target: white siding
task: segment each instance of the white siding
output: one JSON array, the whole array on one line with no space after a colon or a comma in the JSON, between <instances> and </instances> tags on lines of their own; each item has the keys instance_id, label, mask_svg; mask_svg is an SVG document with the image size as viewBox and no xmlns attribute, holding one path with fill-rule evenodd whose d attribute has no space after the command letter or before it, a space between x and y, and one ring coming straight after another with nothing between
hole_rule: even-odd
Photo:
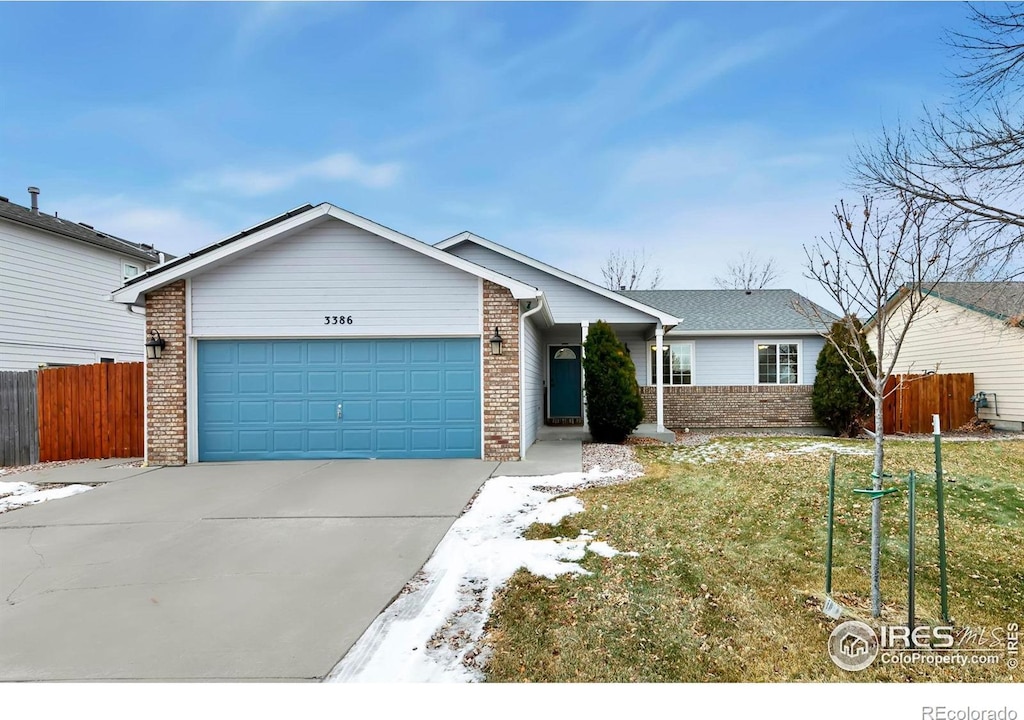
<instances>
[{"instance_id":1,"label":"white siding","mask_svg":"<svg viewBox=\"0 0 1024 720\"><path fill-rule=\"evenodd\" d=\"M776 342L799 341L801 346L801 372L802 384L813 384L816 374L815 365L819 354L824 345L824 339L817 335L811 336L778 338L770 337L759 338L750 336L738 337L719 337L715 336L679 337L668 334L665 343L676 341L691 341L695 343L694 373L694 384L701 386L731 386L756 384L756 344L760 341ZM646 345L653 345L653 340Z\"/></svg>"},{"instance_id":2,"label":"white siding","mask_svg":"<svg viewBox=\"0 0 1024 720\"><path fill-rule=\"evenodd\" d=\"M524 378L523 383L523 450L528 449L536 440L538 425L543 422L544 394L544 352L539 332L531 317L524 320L523 347Z\"/></svg>"},{"instance_id":3,"label":"white siding","mask_svg":"<svg viewBox=\"0 0 1024 720\"><path fill-rule=\"evenodd\" d=\"M980 417L992 421L1024 422L1024 330L1007 326L995 319L943 300L929 298L911 326L900 352L895 370L899 373L919 373L931 370L940 373L974 373L976 391L997 392L999 418L995 414L995 405L990 401L990 408L980 410ZM876 336L872 331L869 337L873 347Z\"/></svg>"},{"instance_id":4,"label":"white siding","mask_svg":"<svg viewBox=\"0 0 1024 720\"><path fill-rule=\"evenodd\" d=\"M98 247L5 221L0 219L0 369L11 370L35 369L41 363L83 364L96 362L102 357L112 357L117 361L136 361L144 358L144 318L142 314L130 315L123 305L108 301L107 296L122 284L122 259L141 265L138 261Z\"/></svg>"},{"instance_id":5,"label":"white siding","mask_svg":"<svg viewBox=\"0 0 1024 720\"><path fill-rule=\"evenodd\" d=\"M332 219L258 249L221 267L213 268L192 279L192 332L196 336L257 337L451 336L480 334L479 278L338 220ZM352 325L324 324L324 316L352 316Z\"/></svg>"},{"instance_id":6,"label":"white siding","mask_svg":"<svg viewBox=\"0 0 1024 720\"><path fill-rule=\"evenodd\" d=\"M540 289L545 292L555 324L603 321L611 323L649 323L655 321L651 316L585 289L471 242L464 242L448 250L453 254Z\"/></svg>"}]
</instances>

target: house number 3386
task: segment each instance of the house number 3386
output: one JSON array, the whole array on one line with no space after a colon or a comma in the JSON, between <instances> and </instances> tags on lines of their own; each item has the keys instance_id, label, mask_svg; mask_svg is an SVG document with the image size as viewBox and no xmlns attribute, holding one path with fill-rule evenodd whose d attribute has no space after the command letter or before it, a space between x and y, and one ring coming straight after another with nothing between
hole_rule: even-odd
<instances>
[{"instance_id":1,"label":"house number 3386","mask_svg":"<svg viewBox=\"0 0 1024 720\"><path fill-rule=\"evenodd\" d=\"M349 325L353 324L353 316L343 316L323 316L325 321L324 325Z\"/></svg>"}]
</instances>

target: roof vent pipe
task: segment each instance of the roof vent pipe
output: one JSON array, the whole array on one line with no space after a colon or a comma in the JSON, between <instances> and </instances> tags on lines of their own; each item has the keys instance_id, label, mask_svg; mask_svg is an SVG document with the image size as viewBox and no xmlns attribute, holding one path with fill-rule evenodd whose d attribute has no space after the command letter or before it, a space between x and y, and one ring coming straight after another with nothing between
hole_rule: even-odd
<instances>
[{"instance_id":1,"label":"roof vent pipe","mask_svg":"<svg viewBox=\"0 0 1024 720\"><path fill-rule=\"evenodd\" d=\"M38 214L38 198L40 191L38 187L31 186L27 189L31 197L31 209L34 213Z\"/></svg>"}]
</instances>

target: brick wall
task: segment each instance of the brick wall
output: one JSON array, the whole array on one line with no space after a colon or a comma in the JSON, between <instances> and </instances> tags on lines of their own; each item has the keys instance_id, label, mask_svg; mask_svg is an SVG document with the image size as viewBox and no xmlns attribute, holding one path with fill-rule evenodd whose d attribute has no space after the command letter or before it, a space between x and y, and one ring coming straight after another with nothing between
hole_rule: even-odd
<instances>
[{"instance_id":1,"label":"brick wall","mask_svg":"<svg viewBox=\"0 0 1024 720\"><path fill-rule=\"evenodd\" d=\"M519 304L507 289L484 279L483 284L483 329L484 343L483 354L484 458L488 460L519 460L520 453ZM497 326L503 341L501 356L492 355L487 341L494 332Z\"/></svg>"},{"instance_id":2,"label":"brick wall","mask_svg":"<svg viewBox=\"0 0 1024 720\"><path fill-rule=\"evenodd\" d=\"M691 427L748 428L817 427L811 408L812 385L772 385L768 386L664 386L665 426L672 428ZM641 387L647 419L656 417L656 387Z\"/></svg>"},{"instance_id":3,"label":"brick wall","mask_svg":"<svg viewBox=\"0 0 1024 720\"><path fill-rule=\"evenodd\" d=\"M187 457L185 282L182 280L146 294L146 327L147 339L151 330L156 330L166 342L161 358L147 361L146 372L147 406L147 460L152 465L181 465L186 463Z\"/></svg>"}]
</instances>

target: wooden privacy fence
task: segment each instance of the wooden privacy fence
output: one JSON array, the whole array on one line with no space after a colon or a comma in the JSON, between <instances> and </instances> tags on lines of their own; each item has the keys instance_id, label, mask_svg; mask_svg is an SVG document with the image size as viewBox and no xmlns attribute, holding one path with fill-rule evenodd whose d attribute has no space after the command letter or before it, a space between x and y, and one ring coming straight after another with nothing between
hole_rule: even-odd
<instances>
[{"instance_id":1,"label":"wooden privacy fence","mask_svg":"<svg viewBox=\"0 0 1024 720\"><path fill-rule=\"evenodd\" d=\"M32 464L38 462L39 445L38 440L37 397L37 372L0 371L0 467Z\"/></svg>"},{"instance_id":2,"label":"wooden privacy fence","mask_svg":"<svg viewBox=\"0 0 1024 720\"><path fill-rule=\"evenodd\" d=\"M143 455L143 391L144 363L106 363L39 370L38 378L39 461L96 458L139 457Z\"/></svg>"},{"instance_id":3,"label":"wooden privacy fence","mask_svg":"<svg viewBox=\"0 0 1024 720\"><path fill-rule=\"evenodd\" d=\"M944 432L958 428L970 421L975 413L971 397L974 393L974 375L970 373L938 374L895 375L890 377L886 386L884 408L884 433L932 433L932 414L940 415L941 428Z\"/></svg>"}]
</instances>

